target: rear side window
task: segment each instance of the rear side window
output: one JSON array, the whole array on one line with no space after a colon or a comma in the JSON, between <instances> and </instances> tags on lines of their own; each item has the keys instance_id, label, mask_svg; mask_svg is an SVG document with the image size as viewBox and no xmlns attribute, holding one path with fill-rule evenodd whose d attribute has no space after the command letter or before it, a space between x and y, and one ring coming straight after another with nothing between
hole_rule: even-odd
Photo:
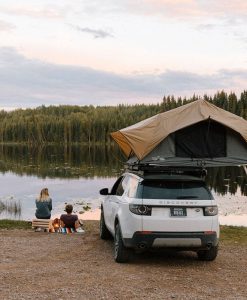
<instances>
[{"instance_id":1,"label":"rear side window","mask_svg":"<svg viewBox=\"0 0 247 300\"><path fill-rule=\"evenodd\" d=\"M131 177L133 178L130 178L129 183L129 188L127 194L127 196L131 198L135 198L136 197L137 189L139 181L135 178Z\"/></svg>"},{"instance_id":2,"label":"rear side window","mask_svg":"<svg viewBox=\"0 0 247 300\"><path fill-rule=\"evenodd\" d=\"M138 198L153 199L186 199L207 200L212 200L213 198L210 192L207 188L204 182L182 181L143 181L138 190L137 196Z\"/></svg>"}]
</instances>

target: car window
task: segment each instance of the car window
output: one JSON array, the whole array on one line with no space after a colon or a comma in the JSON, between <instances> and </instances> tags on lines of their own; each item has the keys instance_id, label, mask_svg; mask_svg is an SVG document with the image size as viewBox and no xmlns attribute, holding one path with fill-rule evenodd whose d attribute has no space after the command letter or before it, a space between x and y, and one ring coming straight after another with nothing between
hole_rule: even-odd
<instances>
[{"instance_id":1,"label":"car window","mask_svg":"<svg viewBox=\"0 0 247 300\"><path fill-rule=\"evenodd\" d=\"M207 188L204 182L191 181L161 181L157 180L155 181L143 181L140 189L138 189L138 198L153 199L186 199L207 200L213 200L212 196L210 192Z\"/></svg>"},{"instance_id":2,"label":"car window","mask_svg":"<svg viewBox=\"0 0 247 300\"><path fill-rule=\"evenodd\" d=\"M129 177L127 176L121 178L123 179L121 180L116 188L116 190L115 195L122 196L128 184Z\"/></svg>"},{"instance_id":3,"label":"car window","mask_svg":"<svg viewBox=\"0 0 247 300\"><path fill-rule=\"evenodd\" d=\"M137 179L133 177L132 177L129 179L129 183L127 195L128 197L132 198L136 197L136 195L138 184L139 183L138 179Z\"/></svg>"},{"instance_id":4,"label":"car window","mask_svg":"<svg viewBox=\"0 0 247 300\"><path fill-rule=\"evenodd\" d=\"M121 176L121 177L117 179L117 180L114 184L111 191L111 195L116 195L116 192L119 186L120 185L123 178L123 176Z\"/></svg>"}]
</instances>

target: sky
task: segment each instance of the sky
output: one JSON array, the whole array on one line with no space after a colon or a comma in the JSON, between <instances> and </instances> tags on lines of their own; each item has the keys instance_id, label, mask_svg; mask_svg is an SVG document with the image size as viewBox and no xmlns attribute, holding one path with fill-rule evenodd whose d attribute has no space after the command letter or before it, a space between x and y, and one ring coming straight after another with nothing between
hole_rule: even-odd
<instances>
[{"instance_id":1,"label":"sky","mask_svg":"<svg viewBox=\"0 0 247 300\"><path fill-rule=\"evenodd\" d=\"M10 0L6 1L0 0L0 109L10 110L17 108L37 107L43 105L107 105L149 103L160 103L165 95L186 96L212 94L222 90L239 94L247 87L247 1L239 0L232 1L224 0L80 0Z\"/></svg>"}]
</instances>

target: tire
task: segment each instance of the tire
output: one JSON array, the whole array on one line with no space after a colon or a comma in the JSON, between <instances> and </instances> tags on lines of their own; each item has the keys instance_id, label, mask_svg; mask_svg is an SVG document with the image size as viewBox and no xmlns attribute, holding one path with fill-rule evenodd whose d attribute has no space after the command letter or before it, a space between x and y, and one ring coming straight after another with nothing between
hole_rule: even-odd
<instances>
[{"instance_id":1,"label":"tire","mask_svg":"<svg viewBox=\"0 0 247 300\"><path fill-rule=\"evenodd\" d=\"M123 243L121 231L119 224L116 224L115 228L114 243L114 258L116 262L120 263L124 263L128 261L129 259L130 249L126 248Z\"/></svg>"},{"instance_id":2,"label":"tire","mask_svg":"<svg viewBox=\"0 0 247 300\"><path fill-rule=\"evenodd\" d=\"M218 252L218 246L214 246L212 247L208 250L201 250L197 252L198 258L199 260L208 261L212 261L216 259Z\"/></svg>"},{"instance_id":3,"label":"tire","mask_svg":"<svg viewBox=\"0 0 247 300\"><path fill-rule=\"evenodd\" d=\"M112 238L110 231L108 230L105 223L103 209L101 209L100 225L100 238L104 240L108 240Z\"/></svg>"}]
</instances>

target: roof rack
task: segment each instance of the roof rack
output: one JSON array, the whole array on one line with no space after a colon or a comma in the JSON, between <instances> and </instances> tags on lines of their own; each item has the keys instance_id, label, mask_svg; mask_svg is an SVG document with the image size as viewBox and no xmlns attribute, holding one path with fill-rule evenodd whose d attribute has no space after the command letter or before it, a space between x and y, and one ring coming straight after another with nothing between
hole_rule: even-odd
<instances>
[{"instance_id":1,"label":"roof rack","mask_svg":"<svg viewBox=\"0 0 247 300\"><path fill-rule=\"evenodd\" d=\"M205 178L207 174L207 170L203 167L182 167L166 166L151 164L125 164L125 171L133 173L140 175L144 175L158 173L170 175L188 175L195 176L203 178Z\"/></svg>"}]
</instances>

